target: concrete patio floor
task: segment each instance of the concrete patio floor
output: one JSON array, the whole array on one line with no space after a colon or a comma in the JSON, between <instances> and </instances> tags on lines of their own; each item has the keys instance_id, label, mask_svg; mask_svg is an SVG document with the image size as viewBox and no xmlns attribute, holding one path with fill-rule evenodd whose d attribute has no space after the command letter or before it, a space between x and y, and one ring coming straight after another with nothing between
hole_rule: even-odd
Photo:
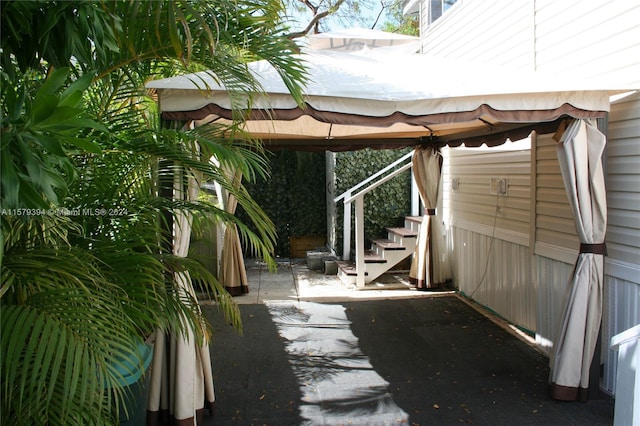
<instances>
[{"instance_id":1,"label":"concrete patio floor","mask_svg":"<svg viewBox=\"0 0 640 426\"><path fill-rule=\"evenodd\" d=\"M271 300L323 301L327 302L334 301L388 298L423 297L432 296L432 292L428 293L417 291L409 282L408 273L401 271L386 274L360 290L354 285L344 283L335 275L326 275L320 271L309 269L304 259L283 259L278 261L278 269L274 272L269 271L263 262L250 259L245 263L249 285L250 293L234 298L237 304L247 304L264 303ZM437 293L452 293L454 292L445 290Z\"/></svg>"},{"instance_id":2,"label":"concrete patio floor","mask_svg":"<svg viewBox=\"0 0 640 426\"><path fill-rule=\"evenodd\" d=\"M213 325L214 337L211 349L216 395L215 416L205 416L205 425L442 425L465 424L488 425L609 425L613 423L613 400L605 396L582 403L565 403L552 400L547 392L548 358L506 324L452 292L420 292L408 286L406 274L397 274L363 291L344 284L336 277L309 270L303 261L281 260L277 273L271 273L259 262L247 262L250 293L234 298L240 306L244 330L242 337L227 324L213 305L204 305L202 309Z\"/></svg>"}]
</instances>

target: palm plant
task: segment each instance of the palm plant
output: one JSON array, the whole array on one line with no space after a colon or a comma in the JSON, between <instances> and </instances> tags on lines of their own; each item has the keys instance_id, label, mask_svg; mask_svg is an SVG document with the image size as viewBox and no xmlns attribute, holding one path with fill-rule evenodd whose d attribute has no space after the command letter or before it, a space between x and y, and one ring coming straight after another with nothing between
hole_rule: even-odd
<instances>
[{"instance_id":1,"label":"palm plant","mask_svg":"<svg viewBox=\"0 0 640 426\"><path fill-rule=\"evenodd\" d=\"M248 60L265 59L273 64L299 100L299 83L304 81L304 69L288 55L296 50L279 27L280 4L276 1L103 1L71 1L2 2L2 107L1 286L0 290L2 403L0 417L9 424L108 424L117 422L117 409L125 396L116 367L140 338L159 326L208 334L196 300L176 290L173 273L186 270L208 287L227 318L239 326L237 307L206 268L192 260L178 257L166 248L172 237L166 233L167 222L180 213L189 213L196 222L213 219L235 222L246 241L269 262L275 236L271 222L242 186L238 188L221 172L222 167L239 168L248 179L268 173L259 143L246 138L230 139L228 134L242 135L238 127L252 94L261 91L246 66ZM144 82L156 75L161 77L207 69L226 85L237 109L237 121L230 126L190 130L166 128L158 117L152 94L144 90ZM250 227L206 201L177 200L159 197L159 182L173 180L179 170L182 176L197 176L201 181L215 180L235 195L253 223ZM216 155L221 168L208 161Z\"/></svg>"}]
</instances>

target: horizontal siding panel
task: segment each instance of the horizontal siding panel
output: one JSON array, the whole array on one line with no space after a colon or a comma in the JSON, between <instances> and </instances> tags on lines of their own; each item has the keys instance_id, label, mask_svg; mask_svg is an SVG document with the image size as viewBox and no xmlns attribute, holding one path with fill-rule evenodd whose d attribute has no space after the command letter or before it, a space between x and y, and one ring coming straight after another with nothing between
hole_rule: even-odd
<instances>
[{"instance_id":1,"label":"horizontal siding panel","mask_svg":"<svg viewBox=\"0 0 640 426\"><path fill-rule=\"evenodd\" d=\"M542 230L548 231L552 231L560 233L565 233L573 236L577 235L575 231L575 223L573 219L574 218L558 216L543 215L545 216L539 215L536 220L537 220L537 227Z\"/></svg>"},{"instance_id":2,"label":"horizontal siding panel","mask_svg":"<svg viewBox=\"0 0 640 426\"><path fill-rule=\"evenodd\" d=\"M508 196L489 195L469 193L454 193L450 198L451 203L458 205L462 208L471 209L471 210L485 206L492 209L491 215L495 211L497 206L501 209L517 209L529 212L529 200L525 198Z\"/></svg>"},{"instance_id":3,"label":"horizontal siding panel","mask_svg":"<svg viewBox=\"0 0 640 426\"><path fill-rule=\"evenodd\" d=\"M579 246L579 241L576 235L572 235L555 231L538 228L536 232L536 242L542 242L554 246L571 249L577 249Z\"/></svg>"},{"instance_id":4,"label":"horizontal siding panel","mask_svg":"<svg viewBox=\"0 0 640 426\"><path fill-rule=\"evenodd\" d=\"M637 119L640 115L640 104L639 99L640 95L637 94L626 97L618 101L613 102L611 106L611 113L615 119L612 121L619 122Z\"/></svg>"},{"instance_id":5,"label":"horizontal siding panel","mask_svg":"<svg viewBox=\"0 0 640 426\"><path fill-rule=\"evenodd\" d=\"M557 143L554 143L554 145L544 146L545 147L540 147L536 154L536 159L537 157L538 162L543 161L557 160Z\"/></svg>"},{"instance_id":6,"label":"horizontal siding panel","mask_svg":"<svg viewBox=\"0 0 640 426\"><path fill-rule=\"evenodd\" d=\"M637 122L629 121L625 121L623 122L610 124L610 128L608 132L608 145L615 147L616 145L625 143L632 144L636 144L640 142L638 132L638 126L640 126Z\"/></svg>"},{"instance_id":7,"label":"horizontal siding panel","mask_svg":"<svg viewBox=\"0 0 640 426\"><path fill-rule=\"evenodd\" d=\"M483 176L479 178L471 178L467 176L456 176L458 179L458 193L474 193L488 195L495 199L496 194L491 192L491 178L487 176ZM518 198L523 196L529 198L531 191L529 186L517 183L515 177L502 175L500 176L508 179L508 197L514 197ZM448 187L451 187L451 182L449 179L448 183Z\"/></svg>"},{"instance_id":8,"label":"horizontal siding panel","mask_svg":"<svg viewBox=\"0 0 640 426\"><path fill-rule=\"evenodd\" d=\"M634 229L631 227L612 226L608 226L607 231L607 240L631 247L635 247L636 249L640 249L640 229ZM638 255L640 252L636 252L636 257L635 261L640 262Z\"/></svg>"},{"instance_id":9,"label":"horizontal siding panel","mask_svg":"<svg viewBox=\"0 0 640 426\"><path fill-rule=\"evenodd\" d=\"M547 147L556 146L557 142L553 139L554 134L538 134L536 138L536 142L537 146L540 150L544 149Z\"/></svg>"},{"instance_id":10,"label":"horizontal siding panel","mask_svg":"<svg viewBox=\"0 0 640 426\"><path fill-rule=\"evenodd\" d=\"M538 180L537 178L538 188L538 193L547 189L560 189L564 190L564 184L560 175L560 173L556 174L558 175L554 175L548 174L542 175L538 174ZM565 194L565 198L568 203L568 200Z\"/></svg>"},{"instance_id":11,"label":"horizontal siding panel","mask_svg":"<svg viewBox=\"0 0 640 426\"><path fill-rule=\"evenodd\" d=\"M629 63L630 56L640 55L640 44L627 42L634 37L636 41L640 36L640 31L635 31L626 35L627 38L620 40L628 43L614 44L615 48L611 49L611 40L603 40L599 43L595 42L581 50L575 50L540 53L536 56L537 62L537 70L543 72L562 72L569 74L577 69L581 69L581 78L588 78L605 77L613 75L617 77L617 83L624 87L638 82L637 72L640 69L637 64ZM602 52L598 55L593 55L593 52Z\"/></svg>"},{"instance_id":12,"label":"horizontal siding panel","mask_svg":"<svg viewBox=\"0 0 640 426\"><path fill-rule=\"evenodd\" d=\"M530 28L531 24L527 9L520 7L522 3L503 0L488 2L480 0L465 0L463 5L456 5L428 28L423 28L423 51L430 54L479 63L490 63L494 65L506 65L512 68L531 68L532 61L530 52L523 52L520 46L532 44L528 39L532 37ZM485 53L491 51L491 56Z\"/></svg>"},{"instance_id":13,"label":"horizontal siding panel","mask_svg":"<svg viewBox=\"0 0 640 426\"><path fill-rule=\"evenodd\" d=\"M503 176L514 174L528 174L530 171L530 166L523 164L511 164L504 162L506 163L494 163L493 171L487 169L488 164L478 165L459 165L452 163L451 167L456 167L457 171L466 175L485 175L489 181L491 177ZM452 172L452 176L458 176L458 174Z\"/></svg>"},{"instance_id":14,"label":"horizontal siding panel","mask_svg":"<svg viewBox=\"0 0 640 426\"><path fill-rule=\"evenodd\" d=\"M639 180L637 175L617 175L609 175L607 179L607 187L609 191L631 192L638 192L640 184Z\"/></svg>"},{"instance_id":15,"label":"horizontal siding panel","mask_svg":"<svg viewBox=\"0 0 640 426\"><path fill-rule=\"evenodd\" d=\"M617 157L609 156L607 163L607 173L610 175L615 175L619 174L628 175L637 175L640 179L639 159L640 157L630 156L621 156Z\"/></svg>"},{"instance_id":16,"label":"horizontal siding panel","mask_svg":"<svg viewBox=\"0 0 640 426\"><path fill-rule=\"evenodd\" d=\"M511 178L509 179L508 194L508 198L524 198L527 200L527 204L529 204L529 200L531 196L531 186L517 186L511 183Z\"/></svg>"},{"instance_id":17,"label":"horizontal siding panel","mask_svg":"<svg viewBox=\"0 0 640 426\"><path fill-rule=\"evenodd\" d=\"M608 259L614 259L618 261L626 262L631 264L638 265L639 263L638 247L620 244L607 240L607 255Z\"/></svg>"},{"instance_id":18,"label":"horizontal siding panel","mask_svg":"<svg viewBox=\"0 0 640 426\"><path fill-rule=\"evenodd\" d=\"M536 18L536 44L538 57L542 56L543 61L563 63L568 63L567 58L575 56L580 63L592 61L610 53L611 50L618 51L638 46L638 39L633 37L637 34L637 23L634 18L637 14L638 8L633 6L629 14L614 16L620 11L613 11L610 3L603 7L599 6L597 9L569 21L565 17L559 16L557 22L550 21L542 22ZM574 49L567 49L562 53L562 46L566 47L569 43ZM608 44L610 51L599 50ZM624 63L629 63L632 58L628 58ZM562 26L559 21L565 21ZM600 52L594 56L593 52ZM586 56L584 52L590 52Z\"/></svg>"},{"instance_id":19,"label":"horizontal siding panel","mask_svg":"<svg viewBox=\"0 0 640 426\"><path fill-rule=\"evenodd\" d=\"M608 226L606 235L609 262L625 262L640 268L640 94L635 94L613 104L609 116L606 172L607 176Z\"/></svg>"},{"instance_id":20,"label":"horizontal siding panel","mask_svg":"<svg viewBox=\"0 0 640 426\"><path fill-rule=\"evenodd\" d=\"M474 223L492 228L495 222L495 227L504 231L510 231L522 234L527 234L529 231L529 225L521 220L512 220L499 217L494 219L494 217L483 213L482 211L469 211L467 212L460 212L452 217L453 222L460 221L467 223Z\"/></svg>"},{"instance_id":21,"label":"horizontal siding panel","mask_svg":"<svg viewBox=\"0 0 640 426\"><path fill-rule=\"evenodd\" d=\"M494 153L484 153L473 152L472 148L463 150L457 149L451 149L451 164L457 164L462 165L471 163L474 164L485 164L508 163L516 162L521 163L528 163L530 156L530 151L500 151L498 150Z\"/></svg>"},{"instance_id":22,"label":"horizontal siding panel","mask_svg":"<svg viewBox=\"0 0 640 426\"><path fill-rule=\"evenodd\" d=\"M640 29L637 24L640 20L640 8L638 3L618 0L611 2L558 2L554 5L536 5L536 57L538 69L544 71L580 70L582 76L596 76L614 73L625 75L626 83L638 81L639 76L633 74L634 63L637 71L636 59L640 51ZM566 19L569 14L573 19Z\"/></svg>"},{"instance_id":23,"label":"horizontal siding panel","mask_svg":"<svg viewBox=\"0 0 640 426\"><path fill-rule=\"evenodd\" d=\"M538 174L553 174L555 175L560 173L560 167L558 162L557 155L553 158L541 159L539 156L536 165L536 169Z\"/></svg>"},{"instance_id":24,"label":"horizontal siding panel","mask_svg":"<svg viewBox=\"0 0 640 426\"><path fill-rule=\"evenodd\" d=\"M620 138L619 136L614 139L613 134L610 124L608 135L609 133L609 139L607 143L607 154L609 158L613 158L621 156L635 156L640 158L640 137L628 137ZM637 133L637 129L632 128L640 125L640 123L632 123L627 127L631 133L634 129Z\"/></svg>"},{"instance_id":25,"label":"horizontal siding panel","mask_svg":"<svg viewBox=\"0 0 640 426\"><path fill-rule=\"evenodd\" d=\"M527 212L522 210L514 209L501 208L499 213L496 215L494 206L493 210L490 206L475 206L475 208L469 208L468 203L452 203L451 206L455 212L452 216L453 218L468 221L478 220L478 217L484 217L479 223L487 224L496 221L504 220L514 222L522 222L522 224L517 224L518 232L522 232L523 226L528 230L528 225L527 220L529 216Z\"/></svg>"},{"instance_id":26,"label":"horizontal siding panel","mask_svg":"<svg viewBox=\"0 0 640 426\"><path fill-rule=\"evenodd\" d=\"M492 177L498 177L496 176L488 176L480 183L477 175L467 175L465 172L460 174L451 174L451 177L456 177L461 188L465 187L468 185L475 185L479 187L486 188L488 193L488 191ZM508 178L509 190L513 187L528 187L530 184L530 176L522 174L515 175L511 174L500 174L500 177ZM460 170L464 172L464 169ZM450 179L448 181L450 184Z\"/></svg>"},{"instance_id":27,"label":"horizontal siding panel","mask_svg":"<svg viewBox=\"0 0 640 426\"><path fill-rule=\"evenodd\" d=\"M573 224L573 215L572 211L568 205L564 205L559 203L552 203L538 202L536 206L536 211L538 212L538 216L544 219L546 217L554 219L557 218L570 220Z\"/></svg>"},{"instance_id":28,"label":"horizontal siding panel","mask_svg":"<svg viewBox=\"0 0 640 426\"><path fill-rule=\"evenodd\" d=\"M537 202L545 202L561 204L566 205L566 208L569 209L568 198L565 190L563 186L558 188L539 188L537 191Z\"/></svg>"},{"instance_id":29,"label":"horizontal siding panel","mask_svg":"<svg viewBox=\"0 0 640 426\"><path fill-rule=\"evenodd\" d=\"M466 210L481 209L490 209L490 215L494 213L496 209L496 205L504 206L504 196L498 205L497 196L493 195L473 193L472 192L466 193L461 193L459 192L451 194L450 201L452 206L456 205Z\"/></svg>"},{"instance_id":30,"label":"horizontal siding panel","mask_svg":"<svg viewBox=\"0 0 640 426\"><path fill-rule=\"evenodd\" d=\"M525 199L524 204L528 205L531 192L529 187L515 186L510 183L508 189L508 196L499 196L495 194L489 193L490 186L488 182L480 184L460 181L459 186L459 190L451 195L449 199L459 199L465 194L477 194L474 196L479 197L480 202L486 204L491 205L495 207L497 198L500 197L501 200L505 200L510 204L519 200ZM471 203L479 201L466 200ZM504 204L504 201L500 201L501 205Z\"/></svg>"},{"instance_id":31,"label":"horizontal siding panel","mask_svg":"<svg viewBox=\"0 0 640 426\"><path fill-rule=\"evenodd\" d=\"M512 232L525 235L529 234L531 184L530 186L530 150L511 151L498 148L488 149L458 148L446 150L448 154L445 180L449 183L454 176L459 182L458 191L449 194L449 205L453 222L469 224L476 223L491 229L495 223L496 228L507 233ZM500 196L491 193L491 179L497 177L508 178L508 196ZM496 216L496 206L500 207Z\"/></svg>"},{"instance_id":32,"label":"horizontal siding panel","mask_svg":"<svg viewBox=\"0 0 640 426\"><path fill-rule=\"evenodd\" d=\"M609 218L615 217L619 214L624 215L625 222L637 224L640 229L640 214L638 213L640 210L640 192L628 193L609 191L607 195L607 200L609 211ZM636 219L639 222L635 222Z\"/></svg>"},{"instance_id":33,"label":"horizontal siding panel","mask_svg":"<svg viewBox=\"0 0 640 426\"><path fill-rule=\"evenodd\" d=\"M548 245L571 249L575 248L577 239L573 215L568 200L561 174L557 156L557 145L551 133L544 135L538 135L535 146L536 172L535 239L536 243L544 243Z\"/></svg>"}]
</instances>

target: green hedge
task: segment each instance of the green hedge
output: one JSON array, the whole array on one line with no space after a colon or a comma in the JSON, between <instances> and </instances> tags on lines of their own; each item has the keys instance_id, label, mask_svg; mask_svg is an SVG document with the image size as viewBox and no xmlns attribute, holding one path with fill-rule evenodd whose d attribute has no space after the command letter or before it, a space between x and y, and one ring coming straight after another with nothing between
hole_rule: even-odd
<instances>
[{"instance_id":1,"label":"green hedge","mask_svg":"<svg viewBox=\"0 0 640 426\"><path fill-rule=\"evenodd\" d=\"M260 179L254 183L245 183L250 194L266 212L275 224L278 237L275 252L275 256L288 257L290 253L290 245L289 238L297 236L326 236L326 197L325 193L326 179L325 153L307 153L288 151L277 151L270 159L271 174L266 180ZM238 211L239 217L246 221L246 214L242 211Z\"/></svg>"},{"instance_id":2,"label":"green hedge","mask_svg":"<svg viewBox=\"0 0 640 426\"><path fill-rule=\"evenodd\" d=\"M365 235L365 247L369 246L370 240L387 237L386 227L403 226L404 218L410 213L411 199L411 176L410 171L406 171L367 194L364 199ZM375 150L367 149L336 154L336 194L340 194L352 187L393 162L411 150L411 148L399 150ZM342 252L343 219L342 218L343 205L340 201L337 207L336 230L337 228L338 253ZM355 230L354 218L355 214L352 208L352 235ZM355 246L355 240L352 236L352 250Z\"/></svg>"},{"instance_id":3,"label":"green hedge","mask_svg":"<svg viewBox=\"0 0 640 426\"><path fill-rule=\"evenodd\" d=\"M327 228L326 195L326 166L324 153L305 153L289 151L280 151L273 154L270 161L271 173L267 179L261 179L254 183L245 183L251 195L265 211L275 224L278 237L275 254L281 257L288 257L290 253L290 237L309 236L326 236ZM386 227L402 226L404 218L410 211L410 172L407 171L372 191L365 198L365 235L367 242L376 238L386 238ZM366 149L357 151L336 153L335 163L336 187L334 194L340 194L412 150L409 148L401 150L374 150ZM339 202L337 206L336 223L338 247L336 249L338 253L342 253L342 234L343 230L342 215L343 204ZM242 220L246 220L246 214L239 209L238 214ZM352 230L356 228L352 222Z\"/></svg>"}]
</instances>

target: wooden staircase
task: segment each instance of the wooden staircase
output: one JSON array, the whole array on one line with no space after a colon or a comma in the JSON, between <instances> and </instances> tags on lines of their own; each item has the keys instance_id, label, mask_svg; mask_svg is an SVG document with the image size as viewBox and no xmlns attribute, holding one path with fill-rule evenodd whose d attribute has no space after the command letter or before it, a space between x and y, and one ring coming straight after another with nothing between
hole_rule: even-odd
<instances>
[{"instance_id":1,"label":"wooden staircase","mask_svg":"<svg viewBox=\"0 0 640 426\"><path fill-rule=\"evenodd\" d=\"M420 226L423 217L417 217L409 216L405 218L404 227L395 227L387 228L387 238L373 240L370 249L365 251L364 265L365 285L370 283L408 257L413 255ZM344 282L350 284L357 284L357 273L355 263L350 261L338 261L338 276Z\"/></svg>"}]
</instances>

